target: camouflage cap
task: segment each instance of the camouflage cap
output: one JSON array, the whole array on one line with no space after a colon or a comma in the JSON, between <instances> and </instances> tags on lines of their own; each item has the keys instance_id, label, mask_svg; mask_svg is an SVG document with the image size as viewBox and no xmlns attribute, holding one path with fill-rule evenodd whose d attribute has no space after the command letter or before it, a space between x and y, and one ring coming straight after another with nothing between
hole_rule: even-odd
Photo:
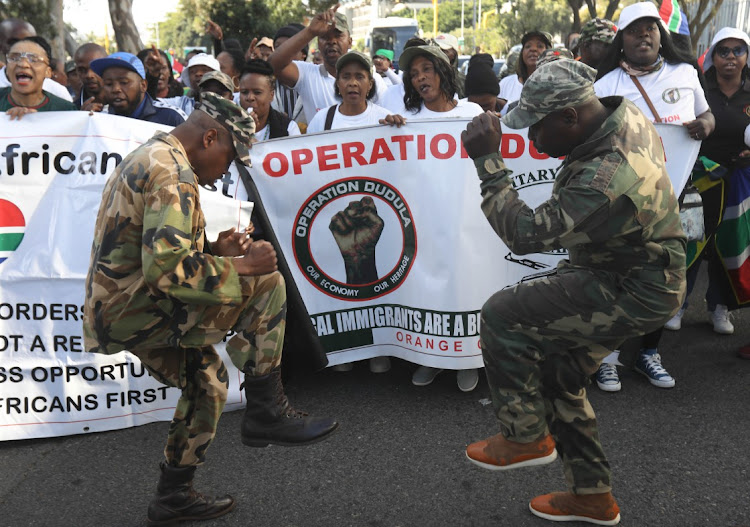
<instances>
[{"instance_id":1,"label":"camouflage cap","mask_svg":"<svg viewBox=\"0 0 750 527\"><path fill-rule=\"evenodd\" d=\"M563 48L557 48L553 49L548 49L542 52L537 61L536 67L538 68L543 65L552 62L556 60L565 59L573 59L575 58L570 50Z\"/></svg>"},{"instance_id":2,"label":"camouflage cap","mask_svg":"<svg viewBox=\"0 0 750 527\"><path fill-rule=\"evenodd\" d=\"M596 70L578 61L564 58L547 63L537 69L524 83L518 106L513 109L502 118L503 124L513 129L520 129L530 127L551 113L581 104L596 96L593 85L596 75Z\"/></svg>"},{"instance_id":3,"label":"camouflage cap","mask_svg":"<svg viewBox=\"0 0 750 527\"><path fill-rule=\"evenodd\" d=\"M250 150L255 129L255 120L239 106L228 100L212 92L201 93L201 101L196 103L195 110L203 111L229 131L232 137L236 153L237 160L250 167Z\"/></svg>"},{"instance_id":4,"label":"camouflage cap","mask_svg":"<svg viewBox=\"0 0 750 527\"><path fill-rule=\"evenodd\" d=\"M230 92L234 93L234 84L232 78L228 75L220 71L210 71L205 73L201 79L198 83L199 87L209 81L213 80L218 82L225 88Z\"/></svg>"},{"instance_id":5,"label":"camouflage cap","mask_svg":"<svg viewBox=\"0 0 750 527\"><path fill-rule=\"evenodd\" d=\"M414 46L404 49L399 58L399 67L404 71L408 71L413 60L416 56L423 55L430 55L438 59L448 63L448 59L444 52L436 45L423 45L418 46Z\"/></svg>"},{"instance_id":6,"label":"camouflage cap","mask_svg":"<svg viewBox=\"0 0 750 527\"><path fill-rule=\"evenodd\" d=\"M336 11L335 16L335 28L342 32L349 34L351 33L348 20L345 14L340 12Z\"/></svg>"},{"instance_id":7,"label":"camouflage cap","mask_svg":"<svg viewBox=\"0 0 750 527\"><path fill-rule=\"evenodd\" d=\"M545 31L533 30L524 34L521 42L523 46L530 40L535 38L540 40L545 43L547 48L552 48L554 43L552 35Z\"/></svg>"},{"instance_id":8,"label":"camouflage cap","mask_svg":"<svg viewBox=\"0 0 750 527\"><path fill-rule=\"evenodd\" d=\"M618 27L610 20L599 18L595 18L586 22L582 27L580 33L579 45L583 43L596 40L610 45L613 41Z\"/></svg>"},{"instance_id":9,"label":"camouflage cap","mask_svg":"<svg viewBox=\"0 0 750 527\"><path fill-rule=\"evenodd\" d=\"M339 58L336 63L336 69L337 73L346 65L352 62L357 62L366 70L371 70L372 64L370 57L356 50L351 50Z\"/></svg>"}]
</instances>

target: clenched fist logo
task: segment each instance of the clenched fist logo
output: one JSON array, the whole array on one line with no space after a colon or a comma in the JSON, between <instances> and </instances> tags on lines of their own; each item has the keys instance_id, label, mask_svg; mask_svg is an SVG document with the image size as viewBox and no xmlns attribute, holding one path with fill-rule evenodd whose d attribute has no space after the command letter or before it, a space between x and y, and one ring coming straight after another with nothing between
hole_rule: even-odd
<instances>
[{"instance_id":1,"label":"clenched fist logo","mask_svg":"<svg viewBox=\"0 0 750 527\"><path fill-rule=\"evenodd\" d=\"M342 211L335 214L331 220L329 228L332 233L344 260L348 284L366 284L378 280L375 258L375 247L381 236L384 225L383 219L378 215L376 205L371 197L364 197L358 201L353 201Z\"/></svg>"}]
</instances>

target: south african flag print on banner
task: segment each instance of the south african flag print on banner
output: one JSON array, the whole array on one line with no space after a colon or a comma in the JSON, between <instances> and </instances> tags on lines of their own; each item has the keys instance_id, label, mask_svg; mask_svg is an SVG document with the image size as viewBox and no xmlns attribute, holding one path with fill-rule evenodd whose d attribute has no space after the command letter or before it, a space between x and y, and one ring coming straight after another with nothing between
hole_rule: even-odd
<instances>
[{"instance_id":1,"label":"south african flag print on banner","mask_svg":"<svg viewBox=\"0 0 750 527\"><path fill-rule=\"evenodd\" d=\"M19 245L24 235L25 225L24 217L20 209L14 204L8 200L0 199L0 263L4 262L7 258Z\"/></svg>"}]
</instances>

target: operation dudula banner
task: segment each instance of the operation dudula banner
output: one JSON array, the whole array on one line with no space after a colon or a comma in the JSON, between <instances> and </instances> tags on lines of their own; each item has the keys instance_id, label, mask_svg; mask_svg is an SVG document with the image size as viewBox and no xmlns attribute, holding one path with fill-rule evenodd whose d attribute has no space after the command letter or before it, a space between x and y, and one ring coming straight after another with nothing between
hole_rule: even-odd
<instances>
[{"instance_id":1,"label":"operation dudula banner","mask_svg":"<svg viewBox=\"0 0 750 527\"><path fill-rule=\"evenodd\" d=\"M462 148L460 135L469 120L409 121L404 127L373 126L269 141L253 145L251 172L296 284L332 365L386 355L429 366L458 369L482 367L479 333L481 306L493 292L553 269L563 253L514 255L491 230L480 209L479 183L474 166ZM68 112L61 114L33 114L11 123L1 114L0 151L0 440L56 436L122 428L171 419L179 392L154 381L136 358L126 352L107 357L84 352L81 331L82 306L95 220L104 183L120 161L163 126L108 115ZM532 208L547 199L562 161L536 152L524 131L504 130L501 151L513 174L513 185ZM226 228L247 226L252 208L238 173L233 169L210 188L201 188L201 203L207 219L209 240ZM241 409L240 376L220 344L218 348L231 375L227 410ZM668 170L685 180L698 149L666 157L681 164ZM694 148L682 138L682 127L663 125L662 136L673 136L678 148Z\"/></svg>"}]
</instances>

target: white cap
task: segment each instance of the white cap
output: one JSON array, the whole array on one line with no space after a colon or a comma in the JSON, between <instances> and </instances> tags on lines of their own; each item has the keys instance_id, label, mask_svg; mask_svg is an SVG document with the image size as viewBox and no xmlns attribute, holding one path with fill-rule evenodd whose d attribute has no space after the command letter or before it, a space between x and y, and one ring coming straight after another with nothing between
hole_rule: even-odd
<instances>
[{"instance_id":1,"label":"white cap","mask_svg":"<svg viewBox=\"0 0 750 527\"><path fill-rule=\"evenodd\" d=\"M188 69L193 66L200 65L206 66L210 68L215 71L220 71L220 65L217 59L211 55L204 53L198 53L191 58L188 63Z\"/></svg>"},{"instance_id":2,"label":"white cap","mask_svg":"<svg viewBox=\"0 0 750 527\"><path fill-rule=\"evenodd\" d=\"M744 133L744 139L745 145L749 147L750 149L750 125L748 125L745 130Z\"/></svg>"},{"instance_id":3,"label":"white cap","mask_svg":"<svg viewBox=\"0 0 750 527\"><path fill-rule=\"evenodd\" d=\"M635 21L642 18L653 18L659 20L664 25L656 6L653 2L648 1L646 2L641 2L629 5L622 9L619 19L617 23L618 32L624 30L629 25Z\"/></svg>"},{"instance_id":4,"label":"white cap","mask_svg":"<svg viewBox=\"0 0 750 527\"><path fill-rule=\"evenodd\" d=\"M717 44L726 39L732 38L742 40L750 47L750 38L747 33L735 28L725 27L718 32L713 39L711 45L706 52L703 64L703 72L707 71L713 64L712 55Z\"/></svg>"},{"instance_id":5,"label":"white cap","mask_svg":"<svg viewBox=\"0 0 750 527\"><path fill-rule=\"evenodd\" d=\"M458 39L454 36L449 34L442 33L437 35L434 39L434 41L441 49L445 50L450 49L454 49L457 53L459 49Z\"/></svg>"}]
</instances>

